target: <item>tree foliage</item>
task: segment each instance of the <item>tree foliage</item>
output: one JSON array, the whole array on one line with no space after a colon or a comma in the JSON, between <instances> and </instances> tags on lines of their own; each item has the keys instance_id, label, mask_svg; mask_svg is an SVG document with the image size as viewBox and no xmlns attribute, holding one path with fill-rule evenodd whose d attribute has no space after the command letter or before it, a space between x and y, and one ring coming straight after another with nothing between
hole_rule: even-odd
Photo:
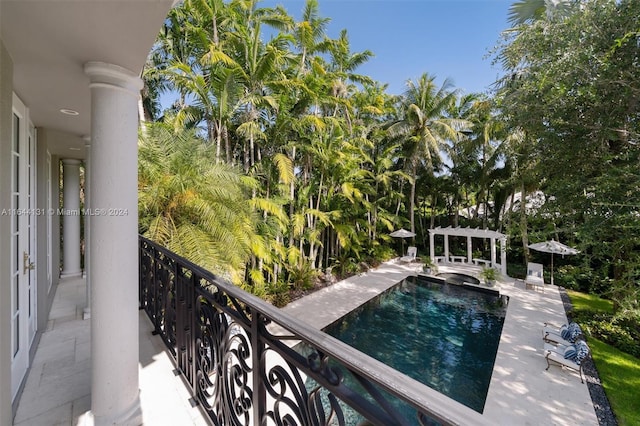
<instances>
[{"instance_id":1,"label":"tree foliage","mask_svg":"<svg viewBox=\"0 0 640 426\"><path fill-rule=\"evenodd\" d=\"M637 246L633 237L638 228L638 129L640 4L635 0L516 1L510 10L511 29L505 31L495 54L505 71L493 94L464 94L446 79L440 85L428 71L416 80L408 80L403 96L388 95L386 86L359 72L359 67L375 54L371 51L352 52L347 29L333 39L326 34L330 19L322 16L318 0L306 0L299 21L282 8L262 8L257 0L184 0L170 12L144 72L146 117L165 123L141 141L141 231L214 270L222 270L257 293L284 303L283 290L308 287L322 270L350 273L387 257L396 242L388 234L395 229L408 226L418 234L415 244L426 253L428 229L437 226L491 227L511 233L511 258L527 262L529 240L556 238L580 247L579 265L593 280L592 290L612 287L621 305L637 290ZM169 92L177 97L172 107L159 111L157 94ZM525 207L533 194L542 194L543 206L535 209Z\"/></svg>"},{"instance_id":2,"label":"tree foliage","mask_svg":"<svg viewBox=\"0 0 640 426\"><path fill-rule=\"evenodd\" d=\"M547 220L553 222L552 233L580 245L587 266L600 270L600 280L612 279L610 295L620 301L636 293L632 289L637 288L638 248L636 235L640 228L638 221L640 210L639 176L638 171L640 128L640 36L640 5L637 1L585 0L569 4L570 12L529 21L506 33L498 57L507 72L499 82L500 101L505 115L512 127L520 129L533 149L540 185L548 200L542 212Z\"/></svg>"}]
</instances>

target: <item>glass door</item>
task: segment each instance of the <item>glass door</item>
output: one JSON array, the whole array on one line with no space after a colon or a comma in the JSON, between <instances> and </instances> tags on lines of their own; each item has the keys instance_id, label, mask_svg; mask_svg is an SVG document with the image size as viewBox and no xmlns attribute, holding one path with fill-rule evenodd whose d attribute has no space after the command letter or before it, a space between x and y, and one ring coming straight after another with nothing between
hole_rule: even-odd
<instances>
[{"instance_id":1,"label":"glass door","mask_svg":"<svg viewBox=\"0 0 640 426\"><path fill-rule=\"evenodd\" d=\"M35 132L29 122L26 107L14 93L13 100L12 131L11 218L11 315L12 397L15 397L29 365L29 348L35 334L36 324L36 287L34 258L35 248L35 199L34 195L35 179Z\"/></svg>"}]
</instances>

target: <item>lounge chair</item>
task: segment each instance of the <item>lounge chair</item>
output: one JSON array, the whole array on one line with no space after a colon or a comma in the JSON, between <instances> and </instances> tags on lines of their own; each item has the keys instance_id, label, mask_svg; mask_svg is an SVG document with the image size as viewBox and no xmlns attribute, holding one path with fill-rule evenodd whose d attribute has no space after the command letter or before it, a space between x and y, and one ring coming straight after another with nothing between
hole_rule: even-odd
<instances>
[{"instance_id":1,"label":"lounge chair","mask_svg":"<svg viewBox=\"0 0 640 426\"><path fill-rule=\"evenodd\" d=\"M407 263L415 261L417 253L417 248L414 246L409 246L407 250L407 254L406 255L401 257L400 260L402 262L407 262Z\"/></svg>"},{"instance_id":2,"label":"lounge chair","mask_svg":"<svg viewBox=\"0 0 640 426\"><path fill-rule=\"evenodd\" d=\"M555 346L545 342L544 348L545 352L545 359L547 362L547 366L546 370L548 370L552 361L562 367L566 367L579 372L581 381L583 384L584 382L582 370L582 362L590 352L586 342L579 340L575 343L568 346L561 345Z\"/></svg>"},{"instance_id":3,"label":"lounge chair","mask_svg":"<svg viewBox=\"0 0 640 426\"><path fill-rule=\"evenodd\" d=\"M525 280L525 288L528 289L531 287L535 290L541 288L544 293L544 290L543 265L538 263L529 262L527 266L527 274Z\"/></svg>"},{"instance_id":4,"label":"lounge chair","mask_svg":"<svg viewBox=\"0 0 640 426\"><path fill-rule=\"evenodd\" d=\"M575 343L578 337L582 335L582 331L579 325L573 321L568 324L565 324L559 327L550 323L545 323L542 332L544 341L549 343L560 344L567 346Z\"/></svg>"}]
</instances>

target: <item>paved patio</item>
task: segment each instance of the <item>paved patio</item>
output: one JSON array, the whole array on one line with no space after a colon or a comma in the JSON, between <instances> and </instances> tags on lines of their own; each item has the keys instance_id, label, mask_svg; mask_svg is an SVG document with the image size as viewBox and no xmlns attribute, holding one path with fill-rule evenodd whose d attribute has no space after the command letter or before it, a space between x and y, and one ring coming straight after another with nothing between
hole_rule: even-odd
<instances>
[{"instance_id":1,"label":"paved patio","mask_svg":"<svg viewBox=\"0 0 640 426\"><path fill-rule=\"evenodd\" d=\"M43 332L14 420L15 426L74 426L83 424L84 415L90 408L90 321L81 319L85 302L85 284L82 278L61 280L54 298L47 329ZM165 350L165 346L160 337L151 335L153 328L144 311L140 311L139 321L140 347L139 380L142 411L145 425L203 425L207 425L197 408L192 408L189 403L189 394L180 379L173 374L174 367Z\"/></svg>"},{"instance_id":2,"label":"paved patio","mask_svg":"<svg viewBox=\"0 0 640 426\"><path fill-rule=\"evenodd\" d=\"M544 356L541 329L545 320L560 324L567 322L557 286L545 285L545 293L524 289L524 284L509 277L503 277L495 286L503 294L509 296L509 303L483 415L490 424L501 425L599 425L586 382L582 384L577 373L554 366L545 371L547 365ZM347 279L291 303L284 308L286 312L320 329L408 276L416 274L416 266L396 263L387 263L367 273ZM480 267L457 263L438 266L438 272L459 272L477 276Z\"/></svg>"},{"instance_id":3,"label":"paved patio","mask_svg":"<svg viewBox=\"0 0 640 426\"><path fill-rule=\"evenodd\" d=\"M483 415L489 423L499 425L598 425L586 383L582 384L577 374L554 366L547 371L542 349L541 326L546 320L561 323L566 321L558 289L548 285L544 293L528 290L506 277L496 285L502 293L510 297L509 305ZM78 425L83 423L83 415L90 407L90 322L81 319L85 300L85 285L82 279L61 280L55 296L47 329L42 335L34 362L29 373L14 422L16 426ZM142 410L145 425L206 425L198 409L190 406L188 393L180 378L173 375L173 365L165 351L161 337L151 335L152 326L142 310L140 316L140 362L139 366ZM320 329L408 276L417 273L414 265L387 263L367 273L347 279L289 304L284 311ZM439 267L439 272L463 272L474 275L479 271L478 267L457 264Z\"/></svg>"}]
</instances>

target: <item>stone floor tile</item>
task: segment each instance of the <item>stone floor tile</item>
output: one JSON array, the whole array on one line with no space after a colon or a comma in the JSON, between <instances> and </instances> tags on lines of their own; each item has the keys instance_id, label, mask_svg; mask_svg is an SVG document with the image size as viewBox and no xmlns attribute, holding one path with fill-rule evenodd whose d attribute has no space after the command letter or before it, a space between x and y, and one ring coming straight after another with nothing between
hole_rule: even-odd
<instances>
[{"instance_id":1,"label":"stone floor tile","mask_svg":"<svg viewBox=\"0 0 640 426\"><path fill-rule=\"evenodd\" d=\"M72 417L74 420L79 418L82 415L90 410L91 406L91 398L90 394L80 398L73 401L72 406Z\"/></svg>"},{"instance_id":2,"label":"stone floor tile","mask_svg":"<svg viewBox=\"0 0 640 426\"><path fill-rule=\"evenodd\" d=\"M73 426L72 407L72 403L68 403L61 406L55 407L19 421L14 421L14 426Z\"/></svg>"},{"instance_id":3,"label":"stone floor tile","mask_svg":"<svg viewBox=\"0 0 640 426\"><path fill-rule=\"evenodd\" d=\"M56 380L44 382L36 389L29 392L23 392L14 422L18 423L24 420L68 404L77 399L90 394L90 371L87 370Z\"/></svg>"}]
</instances>

